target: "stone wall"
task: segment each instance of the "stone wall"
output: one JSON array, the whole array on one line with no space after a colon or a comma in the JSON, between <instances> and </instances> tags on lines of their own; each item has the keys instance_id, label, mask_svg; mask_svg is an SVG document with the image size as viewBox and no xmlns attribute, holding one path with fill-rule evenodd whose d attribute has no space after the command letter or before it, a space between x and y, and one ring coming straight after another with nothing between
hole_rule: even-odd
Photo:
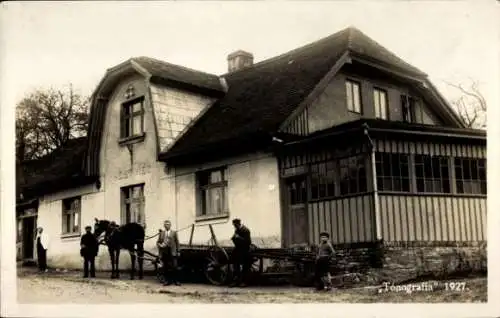
<instances>
[{"instance_id":1,"label":"stone wall","mask_svg":"<svg viewBox=\"0 0 500 318\"><path fill-rule=\"evenodd\" d=\"M464 275L471 273L487 273L487 246L486 242L465 242L461 243L457 242L444 243L422 242L412 244L385 242L383 250L383 272L387 273L391 280L398 281L410 280L421 276L444 279L448 277Z\"/></svg>"}]
</instances>

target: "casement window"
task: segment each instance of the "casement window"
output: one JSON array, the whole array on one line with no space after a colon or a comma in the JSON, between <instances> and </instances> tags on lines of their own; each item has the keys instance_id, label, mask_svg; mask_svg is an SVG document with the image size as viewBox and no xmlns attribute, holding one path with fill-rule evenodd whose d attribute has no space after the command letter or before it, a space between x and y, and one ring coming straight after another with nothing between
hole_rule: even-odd
<instances>
[{"instance_id":1,"label":"casement window","mask_svg":"<svg viewBox=\"0 0 500 318\"><path fill-rule=\"evenodd\" d=\"M336 185L338 177L338 163L334 161L329 161L325 162L317 163L312 164L310 168L311 172L311 199L319 199L329 197L334 197L336 194Z\"/></svg>"},{"instance_id":2,"label":"casement window","mask_svg":"<svg viewBox=\"0 0 500 318\"><path fill-rule=\"evenodd\" d=\"M457 193L464 194L487 194L486 171L486 159L460 158L455 158L454 163L456 183L456 189Z\"/></svg>"},{"instance_id":3,"label":"casement window","mask_svg":"<svg viewBox=\"0 0 500 318\"><path fill-rule=\"evenodd\" d=\"M409 155L405 154L376 153L376 162L377 184L378 191L403 192L410 192L410 180L409 159Z\"/></svg>"},{"instance_id":4,"label":"casement window","mask_svg":"<svg viewBox=\"0 0 500 318\"><path fill-rule=\"evenodd\" d=\"M227 190L228 186L227 177L227 168L221 168L201 172L197 174L198 184L198 188L200 203L199 209L197 209L197 217L214 216L223 216L228 215L229 211L228 206L228 199Z\"/></svg>"},{"instance_id":5,"label":"casement window","mask_svg":"<svg viewBox=\"0 0 500 318\"><path fill-rule=\"evenodd\" d=\"M144 184L138 184L121 188L121 202L122 207L121 220L122 224L132 223L133 222L141 224L145 224L145 205L144 188Z\"/></svg>"},{"instance_id":6,"label":"casement window","mask_svg":"<svg viewBox=\"0 0 500 318\"><path fill-rule=\"evenodd\" d=\"M67 198L62 201L62 235L75 234L80 234L81 222L81 197L74 197L72 198Z\"/></svg>"},{"instance_id":7,"label":"casement window","mask_svg":"<svg viewBox=\"0 0 500 318\"><path fill-rule=\"evenodd\" d=\"M121 138L126 138L143 135L144 131L144 97L139 97L122 104L121 117Z\"/></svg>"},{"instance_id":8,"label":"casement window","mask_svg":"<svg viewBox=\"0 0 500 318\"><path fill-rule=\"evenodd\" d=\"M362 112L361 97L360 83L351 80L347 80L346 83L346 95L347 109L352 112L359 113L359 114Z\"/></svg>"},{"instance_id":9,"label":"casement window","mask_svg":"<svg viewBox=\"0 0 500 318\"><path fill-rule=\"evenodd\" d=\"M386 92L387 91L376 88L375 87L373 93L374 103L375 117L377 118L386 120L389 119L388 97Z\"/></svg>"},{"instance_id":10,"label":"casement window","mask_svg":"<svg viewBox=\"0 0 500 318\"><path fill-rule=\"evenodd\" d=\"M366 192L367 190L366 163L366 159L364 155L352 156L354 157L344 158L339 160L339 178L340 190L339 195L346 195Z\"/></svg>"},{"instance_id":11,"label":"casement window","mask_svg":"<svg viewBox=\"0 0 500 318\"><path fill-rule=\"evenodd\" d=\"M449 158L445 157L425 155L415 155L415 171L417 192L424 193L450 193Z\"/></svg>"},{"instance_id":12,"label":"casement window","mask_svg":"<svg viewBox=\"0 0 500 318\"><path fill-rule=\"evenodd\" d=\"M402 118L404 122L411 123L415 122L415 102L414 98L411 97L406 95L401 95L400 98L401 102L401 106Z\"/></svg>"}]
</instances>

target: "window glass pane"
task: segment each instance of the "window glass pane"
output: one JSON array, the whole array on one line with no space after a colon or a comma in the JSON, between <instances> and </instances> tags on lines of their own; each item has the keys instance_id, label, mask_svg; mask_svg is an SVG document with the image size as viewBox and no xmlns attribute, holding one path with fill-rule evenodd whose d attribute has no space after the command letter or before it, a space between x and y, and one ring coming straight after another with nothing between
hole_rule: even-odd
<instances>
[{"instance_id":1,"label":"window glass pane","mask_svg":"<svg viewBox=\"0 0 500 318\"><path fill-rule=\"evenodd\" d=\"M357 84L353 84L353 88L354 102L354 111L356 112L360 112L361 107L360 96L360 92L359 85Z\"/></svg>"},{"instance_id":2,"label":"window glass pane","mask_svg":"<svg viewBox=\"0 0 500 318\"><path fill-rule=\"evenodd\" d=\"M140 102L133 104L132 107L134 113L137 112L143 111L142 110L142 102Z\"/></svg>"},{"instance_id":3,"label":"window glass pane","mask_svg":"<svg viewBox=\"0 0 500 318\"><path fill-rule=\"evenodd\" d=\"M137 199L142 198L143 194L143 187L141 186L136 186L131 189L132 193L132 198Z\"/></svg>"},{"instance_id":4,"label":"window glass pane","mask_svg":"<svg viewBox=\"0 0 500 318\"><path fill-rule=\"evenodd\" d=\"M380 97L380 104L381 109L380 111L382 120L383 119L387 119L387 103L386 92L382 91L381 90Z\"/></svg>"},{"instance_id":5,"label":"window glass pane","mask_svg":"<svg viewBox=\"0 0 500 318\"><path fill-rule=\"evenodd\" d=\"M133 118L132 136L133 135L140 134L143 132L142 129L142 119L143 119L142 115L135 115Z\"/></svg>"},{"instance_id":6,"label":"window glass pane","mask_svg":"<svg viewBox=\"0 0 500 318\"><path fill-rule=\"evenodd\" d=\"M79 212L76 211L74 214L73 219L73 232L79 232Z\"/></svg>"},{"instance_id":7,"label":"window glass pane","mask_svg":"<svg viewBox=\"0 0 500 318\"><path fill-rule=\"evenodd\" d=\"M487 194L487 183L485 182L481 182L481 194Z\"/></svg>"},{"instance_id":8,"label":"window glass pane","mask_svg":"<svg viewBox=\"0 0 500 318\"><path fill-rule=\"evenodd\" d=\"M228 198L227 191L227 187L223 187L222 190L223 188L223 212L225 213L229 211L228 204Z\"/></svg>"},{"instance_id":9,"label":"window glass pane","mask_svg":"<svg viewBox=\"0 0 500 318\"><path fill-rule=\"evenodd\" d=\"M209 204L208 203L208 190L202 190L202 196L201 200L202 202L201 215L206 215L208 211Z\"/></svg>"},{"instance_id":10,"label":"window glass pane","mask_svg":"<svg viewBox=\"0 0 500 318\"><path fill-rule=\"evenodd\" d=\"M140 202L134 201L130 203L130 221L139 223L143 220L141 220L140 209Z\"/></svg>"},{"instance_id":11,"label":"window glass pane","mask_svg":"<svg viewBox=\"0 0 500 318\"><path fill-rule=\"evenodd\" d=\"M132 108L131 105L124 105L123 108L123 113L125 116L129 116L131 113Z\"/></svg>"},{"instance_id":12,"label":"window glass pane","mask_svg":"<svg viewBox=\"0 0 500 318\"><path fill-rule=\"evenodd\" d=\"M217 183L223 181L222 178L222 172L219 170L215 171L212 171L210 174L210 183Z\"/></svg>"},{"instance_id":13,"label":"window glass pane","mask_svg":"<svg viewBox=\"0 0 500 318\"><path fill-rule=\"evenodd\" d=\"M208 190L209 205L209 209L208 213L211 214L219 214L223 213L223 209L224 205L223 200L223 189L222 187L218 187L216 188L212 188Z\"/></svg>"},{"instance_id":14,"label":"window glass pane","mask_svg":"<svg viewBox=\"0 0 500 318\"><path fill-rule=\"evenodd\" d=\"M374 104L375 114L376 118L380 118L381 114L380 109L380 105L379 92L378 90L374 90Z\"/></svg>"},{"instance_id":15,"label":"window glass pane","mask_svg":"<svg viewBox=\"0 0 500 318\"><path fill-rule=\"evenodd\" d=\"M65 229L64 229L66 233L70 232L71 226L71 215L68 213L66 213L65 216Z\"/></svg>"},{"instance_id":16,"label":"window glass pane","mask_svg":"<svg viewBox=\"0 0 500 318\"><path fill-rule=\"evenodd\" d=\"M128 223L131 222L131 217L130 204L125 204L125 214L124 223Z\"/></svg>"},{"instance_id":17,"label":"window glass pane","mask_svg":"<svg viewBox=\"0 0 500 318\"><path fill-rule=\"evenodd\" d=\"M351 82L346 82L347 106L348 110L354 110L353 106L353 102L352 87Z\"/></svg>"}]
</instances>

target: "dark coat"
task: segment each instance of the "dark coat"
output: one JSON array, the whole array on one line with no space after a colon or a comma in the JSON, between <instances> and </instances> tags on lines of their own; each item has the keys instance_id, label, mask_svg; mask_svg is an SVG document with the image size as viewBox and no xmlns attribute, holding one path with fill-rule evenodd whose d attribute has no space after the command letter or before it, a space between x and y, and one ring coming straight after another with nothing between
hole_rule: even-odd
<instances>
[{"instance_id":1,"label":"dark coat","mask_svg":"<svg viewBox=\"0 0 500 318\"><path fill-rule=\"evenodd\" d=\"M249 249L252 243L251 239L251 235L250 231L246 226L242 225L240 228L236 229L234 234L232 238L232 240L236 248L247 249Z\"/></svg>"},{"instance_id":2,"label":"dark coat","mask_svg":"<svg viewBox=\"0 0 500 318\"><path fill-rule=\"evenodd\" d=\"M93 257L97 256L98 252L98 246L99 246L97 238L92 234L90 233L85 233L81 238L81 244L80 242L81 247L80 254L83 257Z\"/></svg>"}]
</instances>

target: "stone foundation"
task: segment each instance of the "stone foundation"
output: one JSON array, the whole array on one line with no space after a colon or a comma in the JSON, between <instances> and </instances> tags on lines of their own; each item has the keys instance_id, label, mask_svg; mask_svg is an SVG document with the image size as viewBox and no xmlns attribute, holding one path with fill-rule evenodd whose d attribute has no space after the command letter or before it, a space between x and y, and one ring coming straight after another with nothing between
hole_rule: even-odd
<instances>
[{"instance_id":1,"label":"stone foundation","mask_svg":"<svg viewBox=\"0 0 500 318\"><path fill-rule=\"evenodd\" d=\"M472 273L487 273L487 242L412 242L408 243L394 242L383 242L383 268L378 270L379 274L388 278L392 281L402 281L414 279L421 276L445 279L449 277L465 275Z\"/></svg>"}]
</instances>

